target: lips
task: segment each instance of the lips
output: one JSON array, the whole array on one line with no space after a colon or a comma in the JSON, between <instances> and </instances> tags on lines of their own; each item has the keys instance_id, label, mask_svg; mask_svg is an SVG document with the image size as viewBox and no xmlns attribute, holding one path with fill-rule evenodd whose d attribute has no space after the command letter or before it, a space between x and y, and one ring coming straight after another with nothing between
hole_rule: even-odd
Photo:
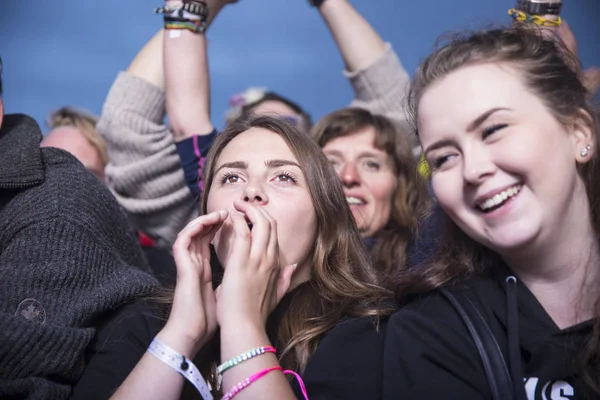
<instances>
[{"instance_id":1,"label":"lips","mask_svg":"<svg viewBox=\"0 0 600 400\"><path fill-rule=\"evenodd\" d=\"M483 196L479 197L475 204L476 208L485 213L490 212L500 207L515 196L520 192L523 184L519 183L503 189L497 190L490 192Z\"/></svg>"}]
</instances>

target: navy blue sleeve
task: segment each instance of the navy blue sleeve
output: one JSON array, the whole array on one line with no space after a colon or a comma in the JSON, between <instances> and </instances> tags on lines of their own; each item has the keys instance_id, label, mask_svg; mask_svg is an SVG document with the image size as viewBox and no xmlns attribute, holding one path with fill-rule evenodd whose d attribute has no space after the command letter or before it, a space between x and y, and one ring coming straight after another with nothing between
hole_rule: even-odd
<instances>
[{"instance_id":1,"label":"navy blue sleeve","mask_svg":"<svg viewBox=\"0 0 600 400\"><path fill-rule=\"evenodd\" d=\"M204 164L206 155L211 147L218 133L216 129L207 135L195 135L187 139L176 144L178 154L179 154L181 166L184 172L186 184L190 190L195 200L200 199L204 186Z\"/></svg>"}]
</instances>

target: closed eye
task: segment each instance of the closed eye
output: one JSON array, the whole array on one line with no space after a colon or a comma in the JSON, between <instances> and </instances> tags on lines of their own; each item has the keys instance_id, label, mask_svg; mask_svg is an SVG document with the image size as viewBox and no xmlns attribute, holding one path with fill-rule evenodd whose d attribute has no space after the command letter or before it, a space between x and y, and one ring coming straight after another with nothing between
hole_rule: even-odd
<instances>
[{"instance_id":1,"label":"closed eye","mask_svg":"<svg viewBox=\"0 0 600 400\"><path fill-rule=\"evenodd\" d=\"M505 124L495 124L483 130L482 134L482 138L485 139L489 136L498 131L507 127L509 125Z\"/></svg>"},{"instance_id":2,"label":"closed eye","mask_svg":"<svg viewBox=\"0 0 600 400\"><path fill-rule=\"evenodd\" d=\"M433 165L434 169L438 169L442 167L444 164L446 162L452 157L456 154L445 154L445 155L435 158Z\"/></svg>"}]
</instances>

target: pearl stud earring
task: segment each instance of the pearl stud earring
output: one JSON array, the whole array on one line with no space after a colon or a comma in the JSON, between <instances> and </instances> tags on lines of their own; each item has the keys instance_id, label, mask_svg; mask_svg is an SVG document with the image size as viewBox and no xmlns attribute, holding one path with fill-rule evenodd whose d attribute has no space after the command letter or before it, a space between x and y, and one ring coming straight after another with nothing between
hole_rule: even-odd
<instances>
[{"instance_id":1,"label":"pearl stud earring","mask_svg":"<svg viewBox=\"0 0 600 400\"><path fill-rule=\"evenodd\" d=\"M580 155L583 157L586 157L589 153L589 152L592 148L592 146L591 145L587 145L585 148L580 151Z\"/></svg>"}]
</instances>

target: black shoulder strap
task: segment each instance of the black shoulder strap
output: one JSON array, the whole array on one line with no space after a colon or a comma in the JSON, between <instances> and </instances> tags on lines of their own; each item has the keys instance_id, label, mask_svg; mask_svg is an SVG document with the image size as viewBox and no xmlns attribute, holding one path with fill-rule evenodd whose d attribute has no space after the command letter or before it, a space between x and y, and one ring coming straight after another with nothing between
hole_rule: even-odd
<instances>
[{"instance_id":1,"label":"black shoulder strap","mask_svg":"<svg viewBox=\"0 0 600 400\"><path fill-rule=\"evenodd\" d=\"M455 290L453 294L449 289L441 288L440 292L456 310L459 315L467 327L472 338L480 354L488 380L493 400L514 400L513 383L500 348L494 336L482 315L473 302L465 295Z\"/></svg>"}]
</instances>

